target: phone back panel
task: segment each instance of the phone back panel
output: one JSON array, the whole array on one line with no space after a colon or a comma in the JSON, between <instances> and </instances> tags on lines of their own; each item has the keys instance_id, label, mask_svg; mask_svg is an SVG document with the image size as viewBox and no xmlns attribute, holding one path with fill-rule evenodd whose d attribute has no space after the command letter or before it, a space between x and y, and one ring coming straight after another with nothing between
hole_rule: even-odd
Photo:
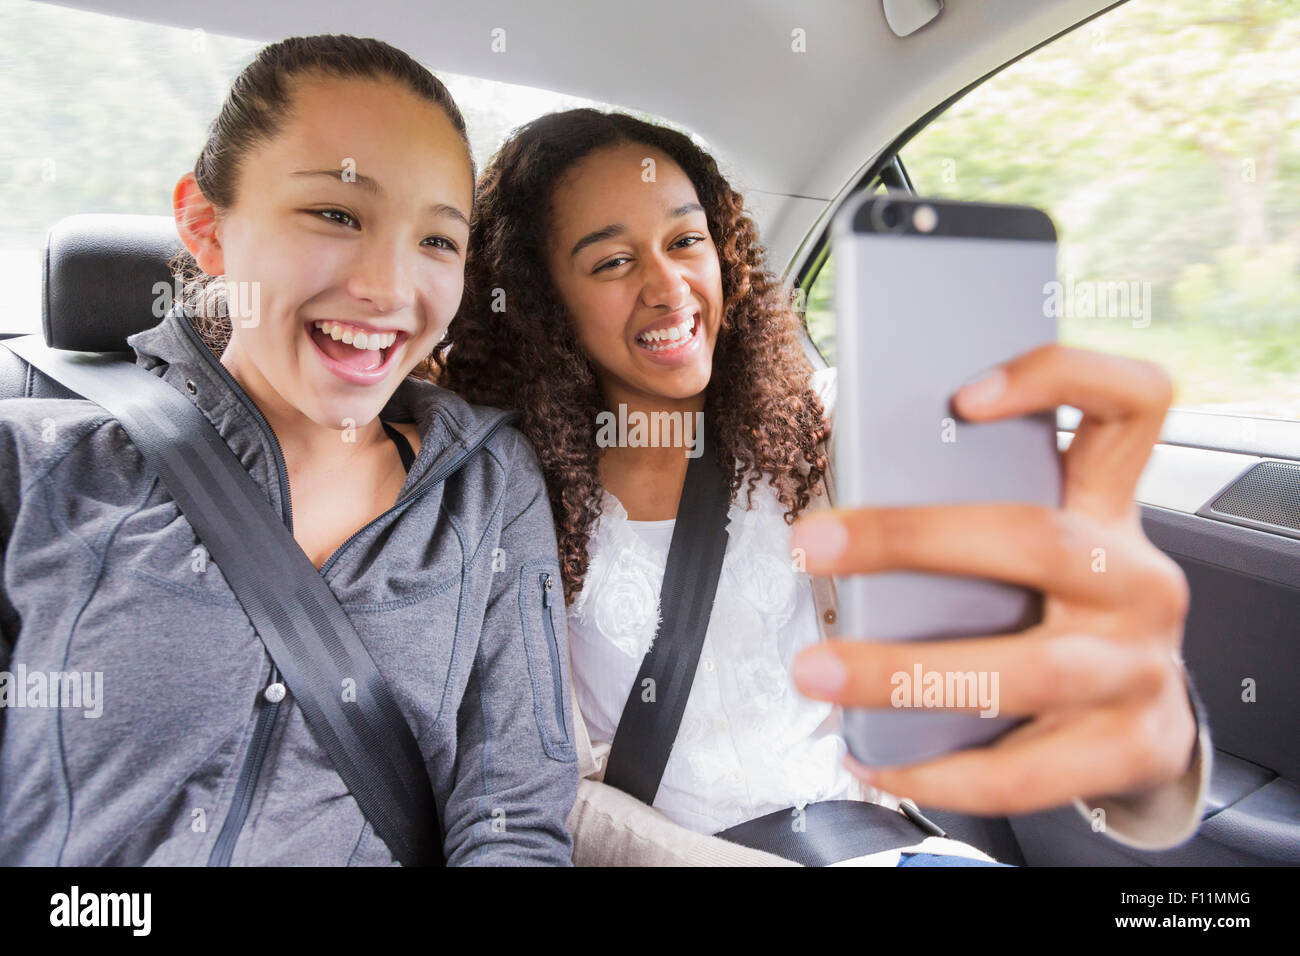
<instances>
[{"instance_id":1,"label":"phone back panel","mask_svg":"<svg viewBox=\"0 0 1300 956\"><path fill-rule=\"evenodd\" d=\"M1055 279L1056 246L1052 226L1031 220L1027 231L1039 238L1013 238L1027 214L1046 215L1025 208L914 200L901 202L904 209L927 201L941 222L959 216L959 235L879 233L880 221L861 213L866 203L841 212L834 234L839 394L832 438L840 507L909 506L959 502L1016 501L1055 506L1060 504L1060 469L1053 412L997 422L967 423L953 415L949 399L962 383L982 371L1056 338L1056 323L1044 307L1048 283ZM1021 630L1042 618L1039 592L983 578L913 572L890 572L838 579L842 634L874 640L923 641ZM1020 721L1010 716L981 717L902 706L886 710L852 710L845 712L845 734L853 755L868 765L911 763L993 740ZM917 676L915 669L897 684L905 695ZM984 675L986 691L995 692L994 675Z\"/></svg>"}]
</instances>

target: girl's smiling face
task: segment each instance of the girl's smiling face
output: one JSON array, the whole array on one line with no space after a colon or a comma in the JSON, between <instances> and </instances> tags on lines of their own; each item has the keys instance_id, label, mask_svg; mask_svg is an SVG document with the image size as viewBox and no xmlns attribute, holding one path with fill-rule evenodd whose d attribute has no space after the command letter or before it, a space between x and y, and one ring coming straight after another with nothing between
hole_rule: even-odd
<instances>
[{"instance_id":1,"label":"girl's smiling face","mask_svg":"<svg viewBox=\"0 0 1300 956\"><path fill-rule=\"evenodd\" d=\"M595 150L569 169L553 192L547 268L573 321L577 340L593 364L608 403L657 404L681 402L702 395L710 380L713 352L723 315L721 267L705 214L689 177L666 154L645 145L627 144ZM653 168L652 182L643 174Z\"/></svg>"},{"instance_id":2,"label":"girl's smiling face","mask_svg":"<svg viewBox=\"0 0 1300 956\"><path fill-rule=\"evenodd\" d=\"M473 185L466 145L442 109L395 82L312 76L293 80L292 109L276 138L255 148L240 162L236 201L231 208L218 211L206 201L190 173L179 182L174 199L181 234L204 272L225 277L233 332L221 361L270 417L291 423L297 413L322 426L338 429L372 422L403 379L440 341L461 300ZM358 332L379 349L353 347Z\"/></svg>"}]
</instances>

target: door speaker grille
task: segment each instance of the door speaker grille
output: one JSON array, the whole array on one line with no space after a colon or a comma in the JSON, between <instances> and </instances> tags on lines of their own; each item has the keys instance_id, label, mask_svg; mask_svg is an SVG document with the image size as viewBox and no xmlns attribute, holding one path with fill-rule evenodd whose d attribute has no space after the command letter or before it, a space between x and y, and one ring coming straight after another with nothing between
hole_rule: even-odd
<instances>
[{"instance_id":1,"label":"door speaker grille","mask_svg":"<svg viewBox=\"0 0 1300 956\"><path fill-rule=\"evenodd\" d=\"M1300 464L1280 461L1265 461L1255 465L1219 493L1199 514L1300 538Z\"/></svg>"}]
</instances>

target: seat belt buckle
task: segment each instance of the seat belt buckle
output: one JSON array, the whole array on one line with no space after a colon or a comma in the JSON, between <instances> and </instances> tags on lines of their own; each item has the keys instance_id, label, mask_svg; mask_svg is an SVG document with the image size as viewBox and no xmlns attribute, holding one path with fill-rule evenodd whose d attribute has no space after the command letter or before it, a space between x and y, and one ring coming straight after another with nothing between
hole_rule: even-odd
<instances>
[{"instance_id":1,"label":"seat belt buckle","mask_svg":"<svg viewBox=\"0 0 1300 956\"><path fill-rule=\"evenodd\" d=\"M937 824L922 814L911 799L900 798L899 804L902 812L919 827L934 836L938 837L947 838L947 833Z\"/></svg>"}]
</instances>

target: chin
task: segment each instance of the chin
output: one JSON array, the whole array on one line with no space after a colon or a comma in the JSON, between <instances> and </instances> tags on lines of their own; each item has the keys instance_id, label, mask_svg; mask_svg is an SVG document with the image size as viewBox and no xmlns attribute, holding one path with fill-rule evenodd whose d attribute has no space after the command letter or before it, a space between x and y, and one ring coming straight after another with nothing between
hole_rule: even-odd
<instances>
[{"instance_id":1,"label":"chin","mask_svg":"<svg viewBox=\"0 0 1300 956\"><path fill-rule=\"evenodd\" d=\"M686 379L669 383L663 381L647 383L649 393L670 401L683 401L699 395L707 389L711 378L707 373L703 375L693 375Z\"/></svg>"}]
</instances>

